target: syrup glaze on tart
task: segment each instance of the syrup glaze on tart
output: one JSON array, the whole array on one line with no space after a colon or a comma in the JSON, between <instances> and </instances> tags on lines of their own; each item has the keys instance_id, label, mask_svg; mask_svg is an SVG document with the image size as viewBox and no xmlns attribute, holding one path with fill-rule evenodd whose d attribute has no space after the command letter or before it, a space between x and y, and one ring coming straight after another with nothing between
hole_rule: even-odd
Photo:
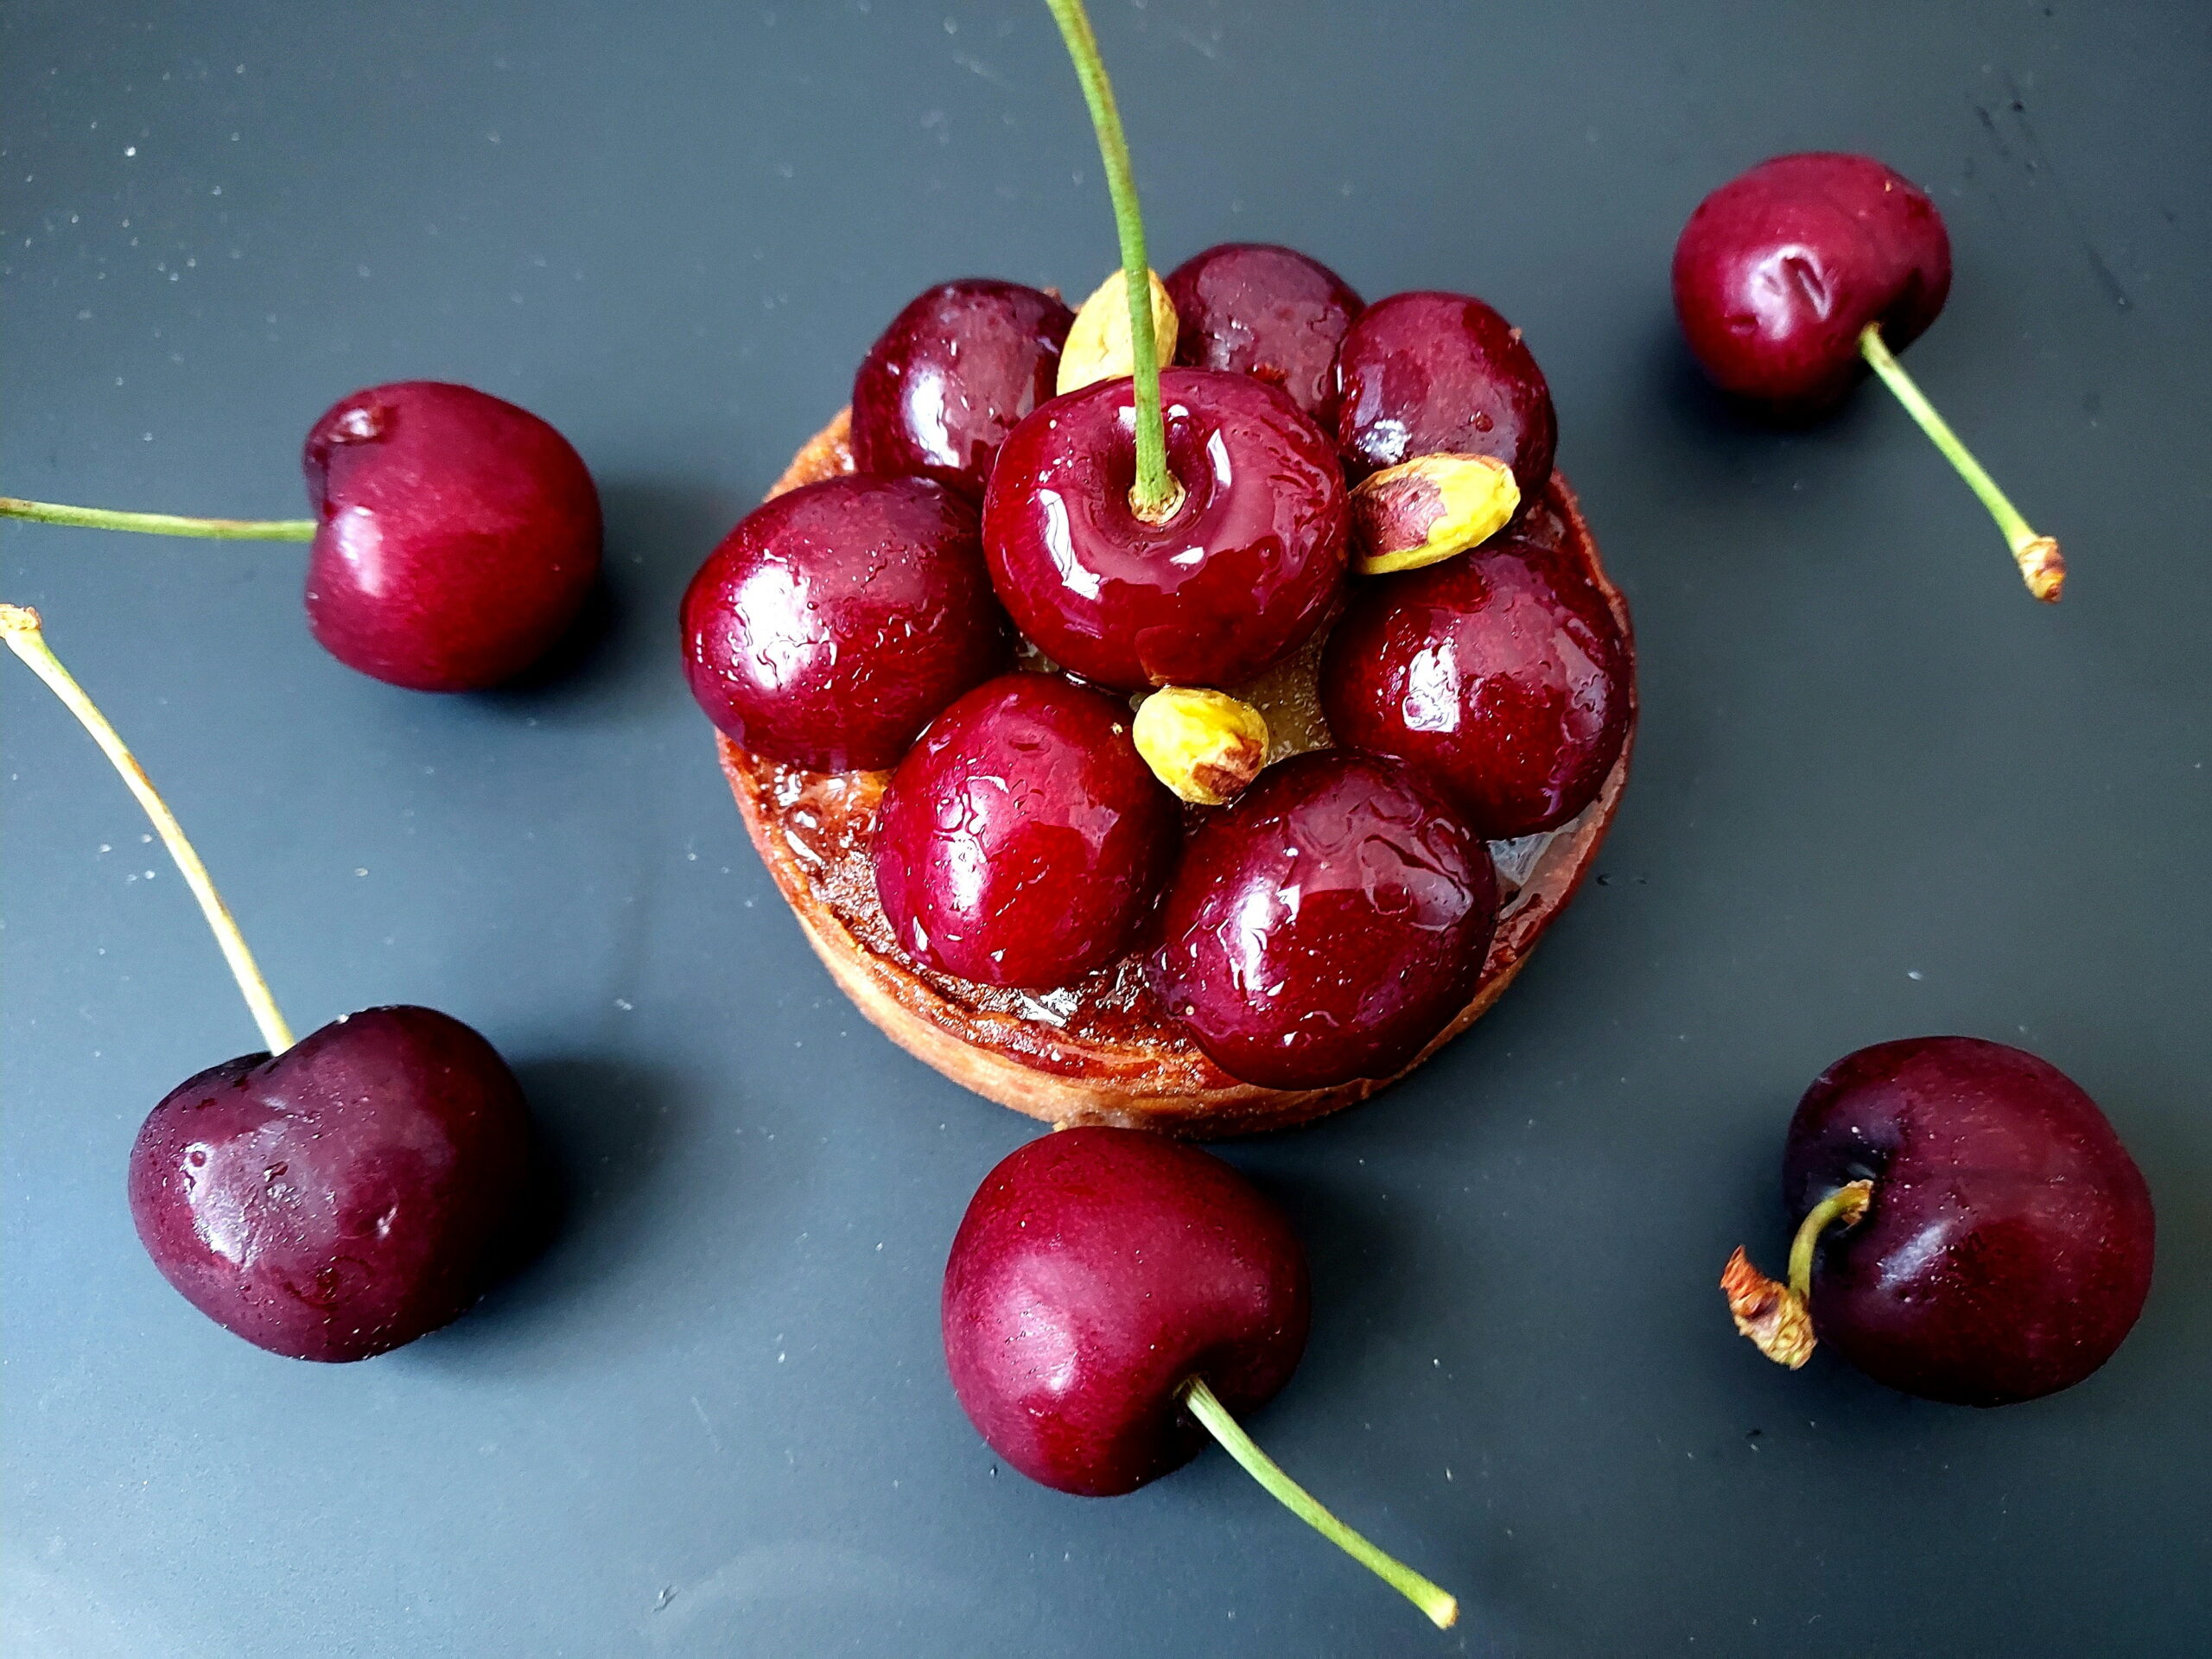
<instances>
[{"instance_id":1,"label":"syrup glaze on tart","mask_svg":"<svg viewBox=\"0 0 2212 1659\"><path fill-rule=\"evenodd\" d=\"M1278 1090L1239 1082L1217 1067L1160 1006L1146 984L1140 954L1127 955L1065 987L1042 993L979 985L928 969L899 948L878 899L870 849L875 813L887 772L814 772L772 761L718 737L722 765L754 845L830 976L886 1035L956 1082L1014 1109L1057 1125L1110 1122L1204 1139L1258 1132L1310 1120L1366 1098L1395 1079L1364 1079L1318 1090ZM1492 846L1503 903L1495 935L1474 997L1405 1071L1426 1060L1487 1009L1517 972L1539 937L1581 884L1618 802L1633 743L1633 707L1630 736L1592 804L1560 830ZM1272 736L1270 761L1332 743L1319 707L1315 675L1327 627L1297 652L1237 693L1265 713ZM1572 491L1556 473L1516 526L1520 535L1580 567L1599 588L1628 639L1626 604L1606 578ZM801 448L768 496L855 470L845 411Z\"/></svg>"}]
</instances>

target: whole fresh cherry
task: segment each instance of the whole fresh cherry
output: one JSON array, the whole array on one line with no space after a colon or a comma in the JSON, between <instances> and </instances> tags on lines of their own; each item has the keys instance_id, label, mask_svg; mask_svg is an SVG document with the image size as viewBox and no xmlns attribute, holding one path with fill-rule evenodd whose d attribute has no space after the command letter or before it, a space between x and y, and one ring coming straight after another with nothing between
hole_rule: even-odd
<instances>
[{"instance_id":1,"label":"whole fresh cherry","mask_svg":"<svg viewBox=\"0 0 2212 1659\"><path fill-rule=\"evenodd\" d=\"M1811 1084L1791 1122L1783 1163L1783 1198L1801 1223L1786 1286L1758 1274L1739 1249L1722 1281L1740 1328L1783 1363L1802 1365L1818 1337L1878 1382L1929 1399L1985 1407L2028 1400L2072 1386L2102 1365L2135 1324L2149 1290L2154 1256L2154 1215L2145 1179L2098 1106L2071 1080L2038 1057L2000 1044L1962 1037L1928 1037L1879 1044L1844 1057Z\"/></svg>"},{"instance_id":2,"label":"whole fresh cherry","mask_svg":"<svg viewBox=\"0 0 2212 1659\"><path fill-rule=\"evenodd\" d=\"M1673 289L1677 315L1694 354L1718 386L1788 417L1806 418L1832 409L1866 372L1859 339L1867 324L1878 324L1890 349L1903 349L1932 322L1944 304L1951 280L1951 254L1943 220L1929 197L1899 174L1868 156L1810 152L1770 158L1715 190L1700 202L1682 230L1673 259Z\"/></svg>"},{"instance_id":3,"label":"whole fresh cherry","mask_svg":"<svg viewBox=\"0 0 2212 1659\"><path fill-rule=\"evenodd\" d=\"M1557 423L1547 382L1517 329L1481 300L1446 292L1415 291L1393 296L1368 306L1352 324L1338 352L1335 436L1346 466L1357 477L1421 455L1443 453L1490 456L1510 466L1524 503L1538 497L1551 475Z\"/></svg>"},{"instance_id":4,"label":"whole fresh cherry","mask_svg":"<svg viewBox=\"0 0 2212 1659\"><path fill-rule=\"evenodd\" d=\"M937 718L896 769L878 810L873 854L877 890L899 943L918 960L944 972L985 983L1046 988L1065 985L1124 952L1151 912L1179 842L1179 810L1134 747L1128 703L1047 674L1009 673L971 690Z\"/></svg>"},{"instance_id":5,"label":"whole fresh cherry","mask_svg":"<svg viewBox=\"0 0 2212 1659\"><path fill-rule=\"evenodd\" d=\"M695 697L719 729L741 745L789 765L827 772L893 766L927 723L957 697L1008 664L1012 641L984 567L974 505L946 486L928 478L846 475L792 490L758 507L733 530L696 574L681 606L686 674Z\"/></svg>"},{"instance_id":6,"label":"whole fresh cherry","mask_svg":"<svg viewBox=\"0 0 2212 1659\"><path fill-rule=\"evenodd\" d=\"M1294 250L1270 244L1222 244L1195 255L1164 278L1179 321L1175 357L1182 365L1255 375L1282 388L1305 414L1328 430L1337 405L1336 366L1338 347L1363 304L1358 295L1331 269Z\"/></svg>"},{"instance_id":7,"label":"whole fresh cherry","mask_svg":"<svg viewBox=\"0 0 2212 1659\"><path fill-rule=\"evenodd\" d=\"M1392 1075L1408 1065L1468 1003L1478 982L1496 923L1498 899L1494 868L1481 834L1408 768L1387 758L1338 750L1306 753L1271 767L1229 807L1208 815L1192 834L1162 907L1159 943L1147 961L1149 982L1165 1007L1222 1069L1244 1082L1279 1088L1311 1088Z\"/></svg>"},{"instance_id":8,"label":"whole fresh cherry","mask_svg":"<svg viewBox=\"0 0 2212 1659\"><path fill-rule=\"evenodd\" d=\"M984 501L984 543L995 589L1021 629L1054 662L1080 677L1125 691L1161 684L1217 686L1247 680L1286 655L1314 631L1336 600L1347 570L1345 497L1340 471L1326 439L1281 390L1247 375L1173 368L1160 372L1167 467L1180 499L1157 523L1137 513L1130 501L1136 471L1131 380L1103 380L1045 404L1017 428L1002 449Z\"/></svg>"},{"instance_id":9,"label":"whole fresh cherry","mask_svg":"<svg viewBox=\"0 0 2212 1659\"><path fill-rule=\"evenodd\" d=\"M1626 639L1603 594L1582 575L1534 543L1509 537L1418 570L1363 582L1331 635L1319 680L1330 729L1342 744L1401 758L1452 798L1485 840L1511 839L1565 823L1593 801L1622 750L1633 710L1632 672Z\"/></svg>"},{"instance_id":10,"label":"whole fresh cherry","mask_svg":"<svg viewBox=\"0 0 2212 1659\"><path fill-rule=\"evenodd\" d=\"M927 290L907 305L869 350L856 374L852 399L851 442L855 465L863 473L927 475L980 499L999 448L1016 424L1053 394L1059 356L1074 314L1054 296L1012 283L977 278L951 282Z\"/></svg>"}]
</instances>

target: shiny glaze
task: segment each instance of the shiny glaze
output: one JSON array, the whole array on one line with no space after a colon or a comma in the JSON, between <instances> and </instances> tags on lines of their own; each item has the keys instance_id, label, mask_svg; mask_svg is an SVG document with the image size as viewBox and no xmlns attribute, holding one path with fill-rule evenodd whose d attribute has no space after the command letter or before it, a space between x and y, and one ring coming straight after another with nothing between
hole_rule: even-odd
<instances>
[{"instance_id":1,"label":"shiny glaze","mask_svg":"<svg viewBox=\"0 0 2212 1659\"><path fill-rule=\"evenodd\" d=\"M1901 175L1868 156L1815 152L1771 158L1713 192L1694 209L1678 241L1672 268L1675 308L1691 350L1722 389L1797 418L1820 414L1840 399L1866 372L1857 346L1867 322L1880 321L1887 346L1899 351L1931 324L1945 302L1951 278L1950 249L1943 221L1929 198Z\"/></svg>"},{"instance_id":2,"label":"shiny glaze","mask_svg":"<svg viewBox=\"0 0 2212 1659\"><path fill-rule=\"evenodd\" d=\"M1391 1074L1406 1065L1467 1003L1480 976L1498 911L1495 872L1480 835L1398 762L1338 750L1302 755L1270 768L1230 806L1207 816L1192 834L1163 906L1159 944L1147 961L1148 979L1163 1004L1224 1071L1245 1082L1281 1088L1315 1087Z\"/></svg>"},{"instance_id":3,"label":"shiny glaze","mask_svg":"<svg viewBox=\"0 0 2212 1659\"><path fill-rule=\"evenodd\" d=\"M741 744L789 764L829 772L894 766L925 726L956 697L1008 664L1013 642L985 572L973 505L933 480L848 475L791 491L758 507L726 537L693 578L682 605L685 671L695 697L718 728Z\"/></svg>"},{"instance_id":4,"label":"shiny glaze","mask_svg":"<svg viewBox=\"0 0 2212 1659\"><path fill-rule=\"evenodd\" d=\"M865 473L928 475L980 500L998 450L1016 423L1053 395L1060 352L1074 314L1053 296L1020 284L974 277L929 289L906 307L867 353L856 374L852 399L851 442L857 468Z\"/></svg>"},{"instance_id":5,"label":"shiny glaze","mask_svg":"<svg viewBox=\"0 0 2212 1659\"><path fill-rule=\"evenodd\" d=\"M1207 1442L1205 1432L1180 1407L1176 1390L1199 1375L1234 1414L1247 1413L1274 1396L1295 1370L1308 1333L1311 1292L1303 1250L1283 1214L1228 1164L1193 1147L1143 1130L1084 1126L1042 1136L1017 1149L988 1174L971 1201L951 1245L942 1294L942 1323L948 1368L960 1403L993 1451L1033 1481L1084 1497L1124 1494L1183 1465Z\"/></svg>"},{"instance_id":6,"label":"shiny glaze","mask_svg":"<svg viewBox=\"0 0 2212 1659\"><path fill-rule=\"evenodd\" d=\"M1336 439L1347 467L1356 477L1425 454L1457 453L1490 456L1510 465L1523 500L1535 500L1551 474L1556 437L1555 417L1546 380L1517 330L1478 298L1442 292L1420 291L1395 295L1370 305L1351 327L1338 353Z\"/></svg>"},{"instance_id":7,"label":"shiny glaze","mask_svg":"<svg viewBox=\"0 0 2212 1659\"><path fill-rule=\"evenodd\" d=\"M529 1163L530 1131L520 1087L497 1052L472 1028L429 1008L392 1006L355 1014L311 1033L279 1057L252 1053L207 1070L172 1091L147 1118L129 1158L129 1205L143 1244L163 1275L202 1313L256 1345L293 1358L335 1362L361 1359L411 1341L463 1313L505 1260L522 1224Z\"/></svg>"},{"instance_id":8,"label":"shiny glaze","mask_svg":"<svg viewBox=\"0 0 2212 1659\"><path fill-rule=\"evenodd\" d=\"M2139 1172L2097 1105L2062 1072L2035 1056L2005 1046L1958 1036L1886 1042L1846 1056L1811 1085L1791 1123L1783 1168L1784 1201L1796 1217L1849 1180L1873 1179L1872 1208L1854 1228L1824 1234L1814 1273L1811 1306L1816 1335L1876 1380L1912 1394L1957 1403L1995 1406L2069 1388L2103 1364L2134 1324L2149 1289L2155 1246L2151 1196Z\"/></svg>"},{"instance_id":9,"label":"shiny glaze","mask_svg":"<svg viewBox=\"0 0 2212 1659\"><path fill-rule=\"evenodd\" d=\"M1046 404L1019 428L1004 447L984 503L984 539L995 588L1024 632L1054 662L1084 678L1128 691L1158 684L1226 686L1251 677L1286 655L1313 632L1336 599L1347 569L1345 499L1340 472L1326 440L1281 391L1246 375L1174 368L1161 373L1169 467L1187 493L1180 509L1158 526L1139 520L1128 504L1135 468L1131 381L1103 381Z\"/></svg>"},{"instance_id":10,"label":"shiny glaze","mask_svg":"<svg viewBox=\"0 0 2212 1659\"><path fill-rule=\"evenodd\" d=\"M463 385L408 381L367 388L336 403L310 429L302 455L308 495L319 523L308 563L304 597L311 632L334 658L361 672L397 685L435 692L484 689L512 677L542 658L578 617L601 569L601 518L594 485L578 454L553 427L517 406Z\"/></svg>"},{"instance_id":11,"label":"shiny glaze","mask_svg":"<svg viewBox=\"0 0 2212 1659\"><path fill-rule=\"evenodd\" d=\"M1335 365L1338 346L1364 302L1334 271L1293 249L1262 244L1224 244L1195 254L1163 279L1179 320L1176 360L1184 365L1250 374L1281 387L1305 414L1327 430L1336 404Z\"/></svg>"},{"instance_id":12,"label":"shiny glaze","mask_svg":"<svg viewBox=\"0 0 2212 1659\"><path fill-rule=\"evenodd\" d=\"M981 983L1046 989L1070 983L1123 953L1153 908L1178 844L1181 814L1132 745L1128 703L1051 675L1013 672L971 690L933 721L894 772L880 806L873 855L878 895L900 946L917 959L944 972Z\"/></svg>"},{"instance_id":13,"label":"shiny glaze","mask_svg":"<svg viewBox=\"0 0 2212 1659\"><path fill-rule=\"evenodd\" d=\"M1323 709L1339 743L1399 757L1453 798L1486 840L1510 839L1558 826L1594 800L1624 744L1631 714L1632 677L1627 644L1608 604L1590 581L1555 556L1522 540L1494 542L1432 567L1358 584L1351 605L1332 632L1319 677Z\"/></svg>"}]
</instances>

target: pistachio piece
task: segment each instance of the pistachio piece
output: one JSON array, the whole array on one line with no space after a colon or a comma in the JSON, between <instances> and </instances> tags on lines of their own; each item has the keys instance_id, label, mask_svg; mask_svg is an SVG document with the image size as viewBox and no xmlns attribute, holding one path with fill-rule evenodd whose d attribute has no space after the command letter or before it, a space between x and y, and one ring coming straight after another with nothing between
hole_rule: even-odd
<instances>
[{"instance_id":1,"label":"pistachio piece","mask_svg":"<svg viewBox=\"0 0 2212 1659\"><path fill-rule=\"evenodd\" d=\"M1214 690L1169 687L1151 694L1136 710L1132 734L1135 747L1159 780L1183 800L1203 805L1223 805L1253 781L1264 764L1268 747L1268 727L1259 710L1226 694Z\"/></svg>"},{"instance_id":2,"label":"pistachio piece","mask_svg":"<svg viewBox=\"0 0 2212 1659\"><path fill-rule=\"evenodd\" d=\"M1490 456L1441 453L1421 456L1374 473L1352 490L1350 496L1351 538L1357 569L1369 575L1412 569L1447 559L1484 542L1512 518L1522 497L1508 464Z\"/></svg>"},{"instance_id":3,"label":"pistachio piece","mask_svg":"<svg viewBox=\"0 0 2212 1659\"><path fill-rule=\"evenodd\" d=\"M1063 346L1056 385L1057 392L1063 395L1103 379L1130 377L1134 372L1128 293L1123 273L1118 269L1079 307ZM1163 366L1173 362L1179 316L1157 271L1148 271L1157 359Z\"/></svg>"}]
</instances>

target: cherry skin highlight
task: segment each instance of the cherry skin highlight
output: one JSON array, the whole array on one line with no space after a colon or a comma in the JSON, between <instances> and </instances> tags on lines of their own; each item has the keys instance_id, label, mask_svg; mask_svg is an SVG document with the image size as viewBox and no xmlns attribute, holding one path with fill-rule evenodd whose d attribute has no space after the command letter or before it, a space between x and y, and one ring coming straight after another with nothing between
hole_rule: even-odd
<instances>
[{"instance_id":1,"label":"cherry skin highlight","mask_svg":"<svg viewBox=\"0 0 2212 1659\"><path fill-rule=\"evenodd\" d=\"M894 772L878 810L873 858L878 893L899 944L918 961L948 974L993 985L1050 988L1067 984L1125 952L1152 911L1179 842L1179 810L1135 749L1128 703L1049 675L1012 672L971 690L931 723Z\"/></svg>"},{"instance_id":2,"label":"cherry skin highlight","mask_svg":"<svg viewBox=\"0 0 2212 1659\"><path fill-rule=\"evenodd\" d=\"M530 1130L520 1087L495 1050L469 1027L426 1007L375 1007L324 1026L279 1055L249 1054L201 1072L170 1093L146 1120L129 1159L129 1205L142 1242L160 1272L203 1314L256 1345L288 1357L330 1362L358 1360L397 1347L448 1323L468 1307L508 1258L522 1224L529 1169Z\"/></svg>"},{"instance_id":3,"label":"cherry skin highlight","mask_svg":"<svg viewBox=\"0 0 2212 1659\"><path fill-rule=\"evenodd\" d=\"M1335 370L1338 347L1363 304L1358 295L1331 269L1289 248L1262 244L1224 244L1201 251L1163 279L1179 315L1176 360L1184 365L1250 374L1282 388L1306 415L1327 430L1333 420L1337 395Z\"/></svg>"},{"instance_id":4,"label":"cherry skin highlight","mask_svg":"<svg viewBox=\"0 0 2212 1659\"><path fill-rule=\"evenodd\" d=\"M1787 418L1807 419L1831 410L1866 373L1859 338L1868 323L1879 323L1887 346L1900 351L1930 324L1944 305L1951 279L1950 249L1943 220L1929 197L1901 175L1869 156L1811 152L1771 158L1713 191L1694 209L1679 239L1672 264L1675 309L1692 351L1716 385Z\"/></svg>"},{"instance_id":5,"label":"cherry skin highlight","mask_svg":"<svg viewBox=\"0 0 2212 1659\"><path fill-rule=\"evenodd\" d=\"M887 768L896 764L927 722L961 694L997 672L1009 662L1012 641L984 568L974 505L934 480L846 475L791 491L758 507L732 531L696 574L681 607L686 674L695 697L719 729L741 745L786 764L821 771Z\"/></svg>"},{"instance_id":6,"label":"cherry skin highlight","mask_svg":"<svg viewBox=\"0 0 2212 1659\"><path fill-rule=\"evenodd\" d=\"M1470 1001L1481 976L1499 905L1494 868L1480 834L1408 768L1389 759L1338 750L1304 754L1271 767L1229 807L1208 815L1192 834L1162 907L1159 943L1146 963L1153 991L1217 1065L1239 1080L1274 1088L1311 1088L1392 1075L1411 1062Z\"/></svg>"},{"instance_id":7,"label":"cherry skin highlight","mask_svg":"<svg viewBox=\"0 0 2212 1659\"><path fill-rule=\"evenodd\" d=\"M1180 505L1158 525L1140 519L1128 504L1135 466L1130 380L1102 381L1040 407L1006 442L984 502L984 541L995 588L1022 630L1053 662L1082 677L1125 691L1161 684L1219 686L1249 680L1310 636L1334 603L1347 570L1347 510L1340 469L1325 438L1281 390L1248 376L1192 368L1161 372L1168 467L1185 492Z\"/></svg>"},{"instance_id":8,"label":"cherry skin highlight","mask_svg":"<svg viewBox=\"0 0 2212 1659\"><path fill-rule=\"evenodd\" d=\"M1572 819L1595 799L1624 744L1633 705L1632 674L1627 643L1603 594L1585 577L1535 543L1510 539L1493 542L1433 566L1363 583L1332 633L1319 677L1325 713L1339 743L1401 758L1455 801L1485 840L1508 839L1554 828Z\"/></svg>"},{"instance_id":9,"label":"cherry skin highlight","mask_svg":"<svg viewBox=\"0 0 2212 1659\"><path fill-rule=\"evenodd\" d=\"M464 386L422 380L370 387L338 402L316 422L306 440L302 467L317 520L306 580L306 609L312 634L337 659L368 676L410 689L448 692L485 689L515 677L543 657L578 617L601 568L601 518L594 485L578 454L550 425L515 405Z\"/></svg>"},{"instance_id":10,"label":"cherry skin highlight","mask_svg":"<svg viewBox=\"0 0 2212 1659\"><path fill-rule=\"evenodd\" d=\"M1815 1257L1809 1305L1817 1336L1877 1381L1927 1399L1985 1406L2028 1400L2072 1386L2101 1367L2133 1328L2147 1295L2154 1258L2154 1217L2146 1183L2104 1115L2080 1087L2038 1057L2002 1045L1956 1036L1885 1042L1846 1056L1812 1084L1790 1124L1783 1168L1784 1198L1795 1217L1851 1180L1872 1179L1872 1205L1856 1225L1824 1233Z\"/></svg>"},{"instance_id":11,"label":"cherry skin highlight","mask_svg":"<svg viewBox=\"0 0 2212 1659\"><path fill-rule=\"evenodd\" d=\"M942 1299L943 1336L953 1387L972 1422L996 1453L1033 1481L1084 1497L1124 1494L1184 1465L1207 1442L1205 1431L1184 1411L1177 1392L1194 1375L1238 1414L1269 1401L1290 1377L1303 1351L1310 1320L1310 1287L1304 1252L1283 1214L1228 1164L1193 1147L1141 1130L1081 1126L1040 1137L1015 1150L987 1176L965 1213L949 1254Z\"/></svg>"},{"instance_id":12,"label":"cherry skin highlight","mask_svg":"<svg viewBox=\"0 0 2212 1659\"><path fill-rule=\"evenodd\" d=\"M1557 424L1547 383L1518 331L1481 300L1446 292L1417 291L1393 296L1369 306L1351 326L1338 353L1336 438L1346 466L1356 477L1425 454L1451 453L1489 456L1510 466L1524 503L1536 499L1551 474Z\"/></svg>"},{"instance_id":13,"label":"cherry skin highlight","mask_svg":"<svg viewBox=\"0 0 2212 1659\"><path fill-rule=\"evenodd\" d=\"M851 443L857 468L863 473L929 475L980 500L999 448L1013 429L1038 405L1053 397L1060 353L1074 314L1055 296L1017 283L967 278L931 289L908 304L870 349L856 374L852 400Z\"/></svg>"}]
</instances>

